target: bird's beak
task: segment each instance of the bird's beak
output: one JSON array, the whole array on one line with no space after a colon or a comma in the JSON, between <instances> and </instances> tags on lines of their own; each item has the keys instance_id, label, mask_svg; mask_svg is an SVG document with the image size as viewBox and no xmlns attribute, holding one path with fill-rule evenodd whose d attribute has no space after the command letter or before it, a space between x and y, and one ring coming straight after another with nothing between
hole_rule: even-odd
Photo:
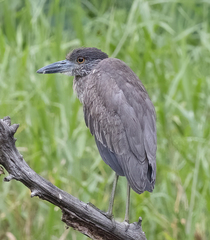
<instances>
[{"instance_id":1,"label":"bird's beak","mask_svg":"<svg viewBox=\"0 0 210 240\"><path fill-rule=\"evenodd\" d=\"M37 73L44 74L61 73L67 74L68 75L72 75L72 71L74 67L74 63L71 62L67 60L61 60L63 61L59 61L46 66L41 68L37 71Z\"/></svg>"}]
</instances>

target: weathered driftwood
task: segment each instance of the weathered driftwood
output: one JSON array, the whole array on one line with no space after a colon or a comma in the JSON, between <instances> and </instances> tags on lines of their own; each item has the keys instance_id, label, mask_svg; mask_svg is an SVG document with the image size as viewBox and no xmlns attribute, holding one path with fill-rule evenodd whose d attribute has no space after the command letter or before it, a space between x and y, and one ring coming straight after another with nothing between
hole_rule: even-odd
<instances>
[{"instance_id":1,"label":"weathered driftwood","mask_svg":"<svg viewBox=\"0 0 210 240\"><path fill-rule=\"evenodd\" d=\"M10 174L4 178L5 183L13 179L21 182L31 190L31 197L37 196L42 199L52 203L60 208L63 213L62 220L63 222L84 234L93 239L117 240L121 239L122 240L128 239L129 240L146 240L145 234L142 232L141 223L141 217L139 221L131 224L118 222L113 219L109 219L104 213L90 204L82 202L73 196L56 187L51 183L40 176L30 168L24 160L22 156L18 151L15 145L15 140L14 135L20 125L16 124L11 125L11 121L9 117L5 117L4 119L0 119L0 163L6 170ZM0 167L0 175L4 172L2 167Z\"/></svg>"}]
</instances>

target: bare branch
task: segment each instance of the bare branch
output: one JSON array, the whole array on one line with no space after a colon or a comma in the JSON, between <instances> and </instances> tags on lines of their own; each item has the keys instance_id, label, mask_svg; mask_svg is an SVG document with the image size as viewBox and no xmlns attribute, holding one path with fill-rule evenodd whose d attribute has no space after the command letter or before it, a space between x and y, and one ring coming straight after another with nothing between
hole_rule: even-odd
<instances>
[{"instance_id":1,"label":"bare branch","mask_svg":"<svg viewBox=\"0 0 210 240\"><path fill-rule=\"evenodd\" d=\"M58 188L51 183L40 176L30 168L24 160L22 156L18 151L15 145L14 135L20 125L16 124L11 125L11 121L9 117L5 117L4 119L0 119L0 164L6 169L9 175L3 179L6 183L13 179L21 182L31 190L31 197L37 196L42 199L47 201L59 207L63 213L62 220L63 222L91 238L99 240L101 239L110 240L146 240L145 234L142 232L141 223L141 217L139 221L131 224L118 222L113 219L109 219L104 213L91 204L87 204ZM0 174L4 173L2 167L0 167Z\"/></svg>"}]
</instances>

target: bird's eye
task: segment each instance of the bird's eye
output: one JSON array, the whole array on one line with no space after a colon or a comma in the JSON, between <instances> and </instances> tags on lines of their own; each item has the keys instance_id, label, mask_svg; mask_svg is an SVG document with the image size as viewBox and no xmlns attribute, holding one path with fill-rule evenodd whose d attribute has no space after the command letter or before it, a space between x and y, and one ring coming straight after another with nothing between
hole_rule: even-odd
<instances>
[{"instance_id":1,"label":"bird's eye","mask_svg":"<svg viewBox=\"0 0 210 240\"><path fill-rule=\"evenodd\" d=\"M77 61L79 64L84 63L85 59L84 57L79 57L78 56Z\"/></svg>"}]
</instances>

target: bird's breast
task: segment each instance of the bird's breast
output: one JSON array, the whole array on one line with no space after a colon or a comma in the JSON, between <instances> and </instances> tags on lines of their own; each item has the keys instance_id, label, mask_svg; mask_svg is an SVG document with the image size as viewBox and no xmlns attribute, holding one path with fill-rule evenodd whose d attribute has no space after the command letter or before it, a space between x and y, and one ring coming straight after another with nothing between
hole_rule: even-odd
<instances>
[{"instance_id":1,"label":"bird's breast","mask_svg":"<svg viewBox=\"0 0 210 240\"><path fill-rule=\"evenodd\" d=\"M73 89L81 103L83 104L84 102L84 94L87 87L87 76L82 77L76 76L75 77L73 81Z\"/></svg>"}]
</instances>

